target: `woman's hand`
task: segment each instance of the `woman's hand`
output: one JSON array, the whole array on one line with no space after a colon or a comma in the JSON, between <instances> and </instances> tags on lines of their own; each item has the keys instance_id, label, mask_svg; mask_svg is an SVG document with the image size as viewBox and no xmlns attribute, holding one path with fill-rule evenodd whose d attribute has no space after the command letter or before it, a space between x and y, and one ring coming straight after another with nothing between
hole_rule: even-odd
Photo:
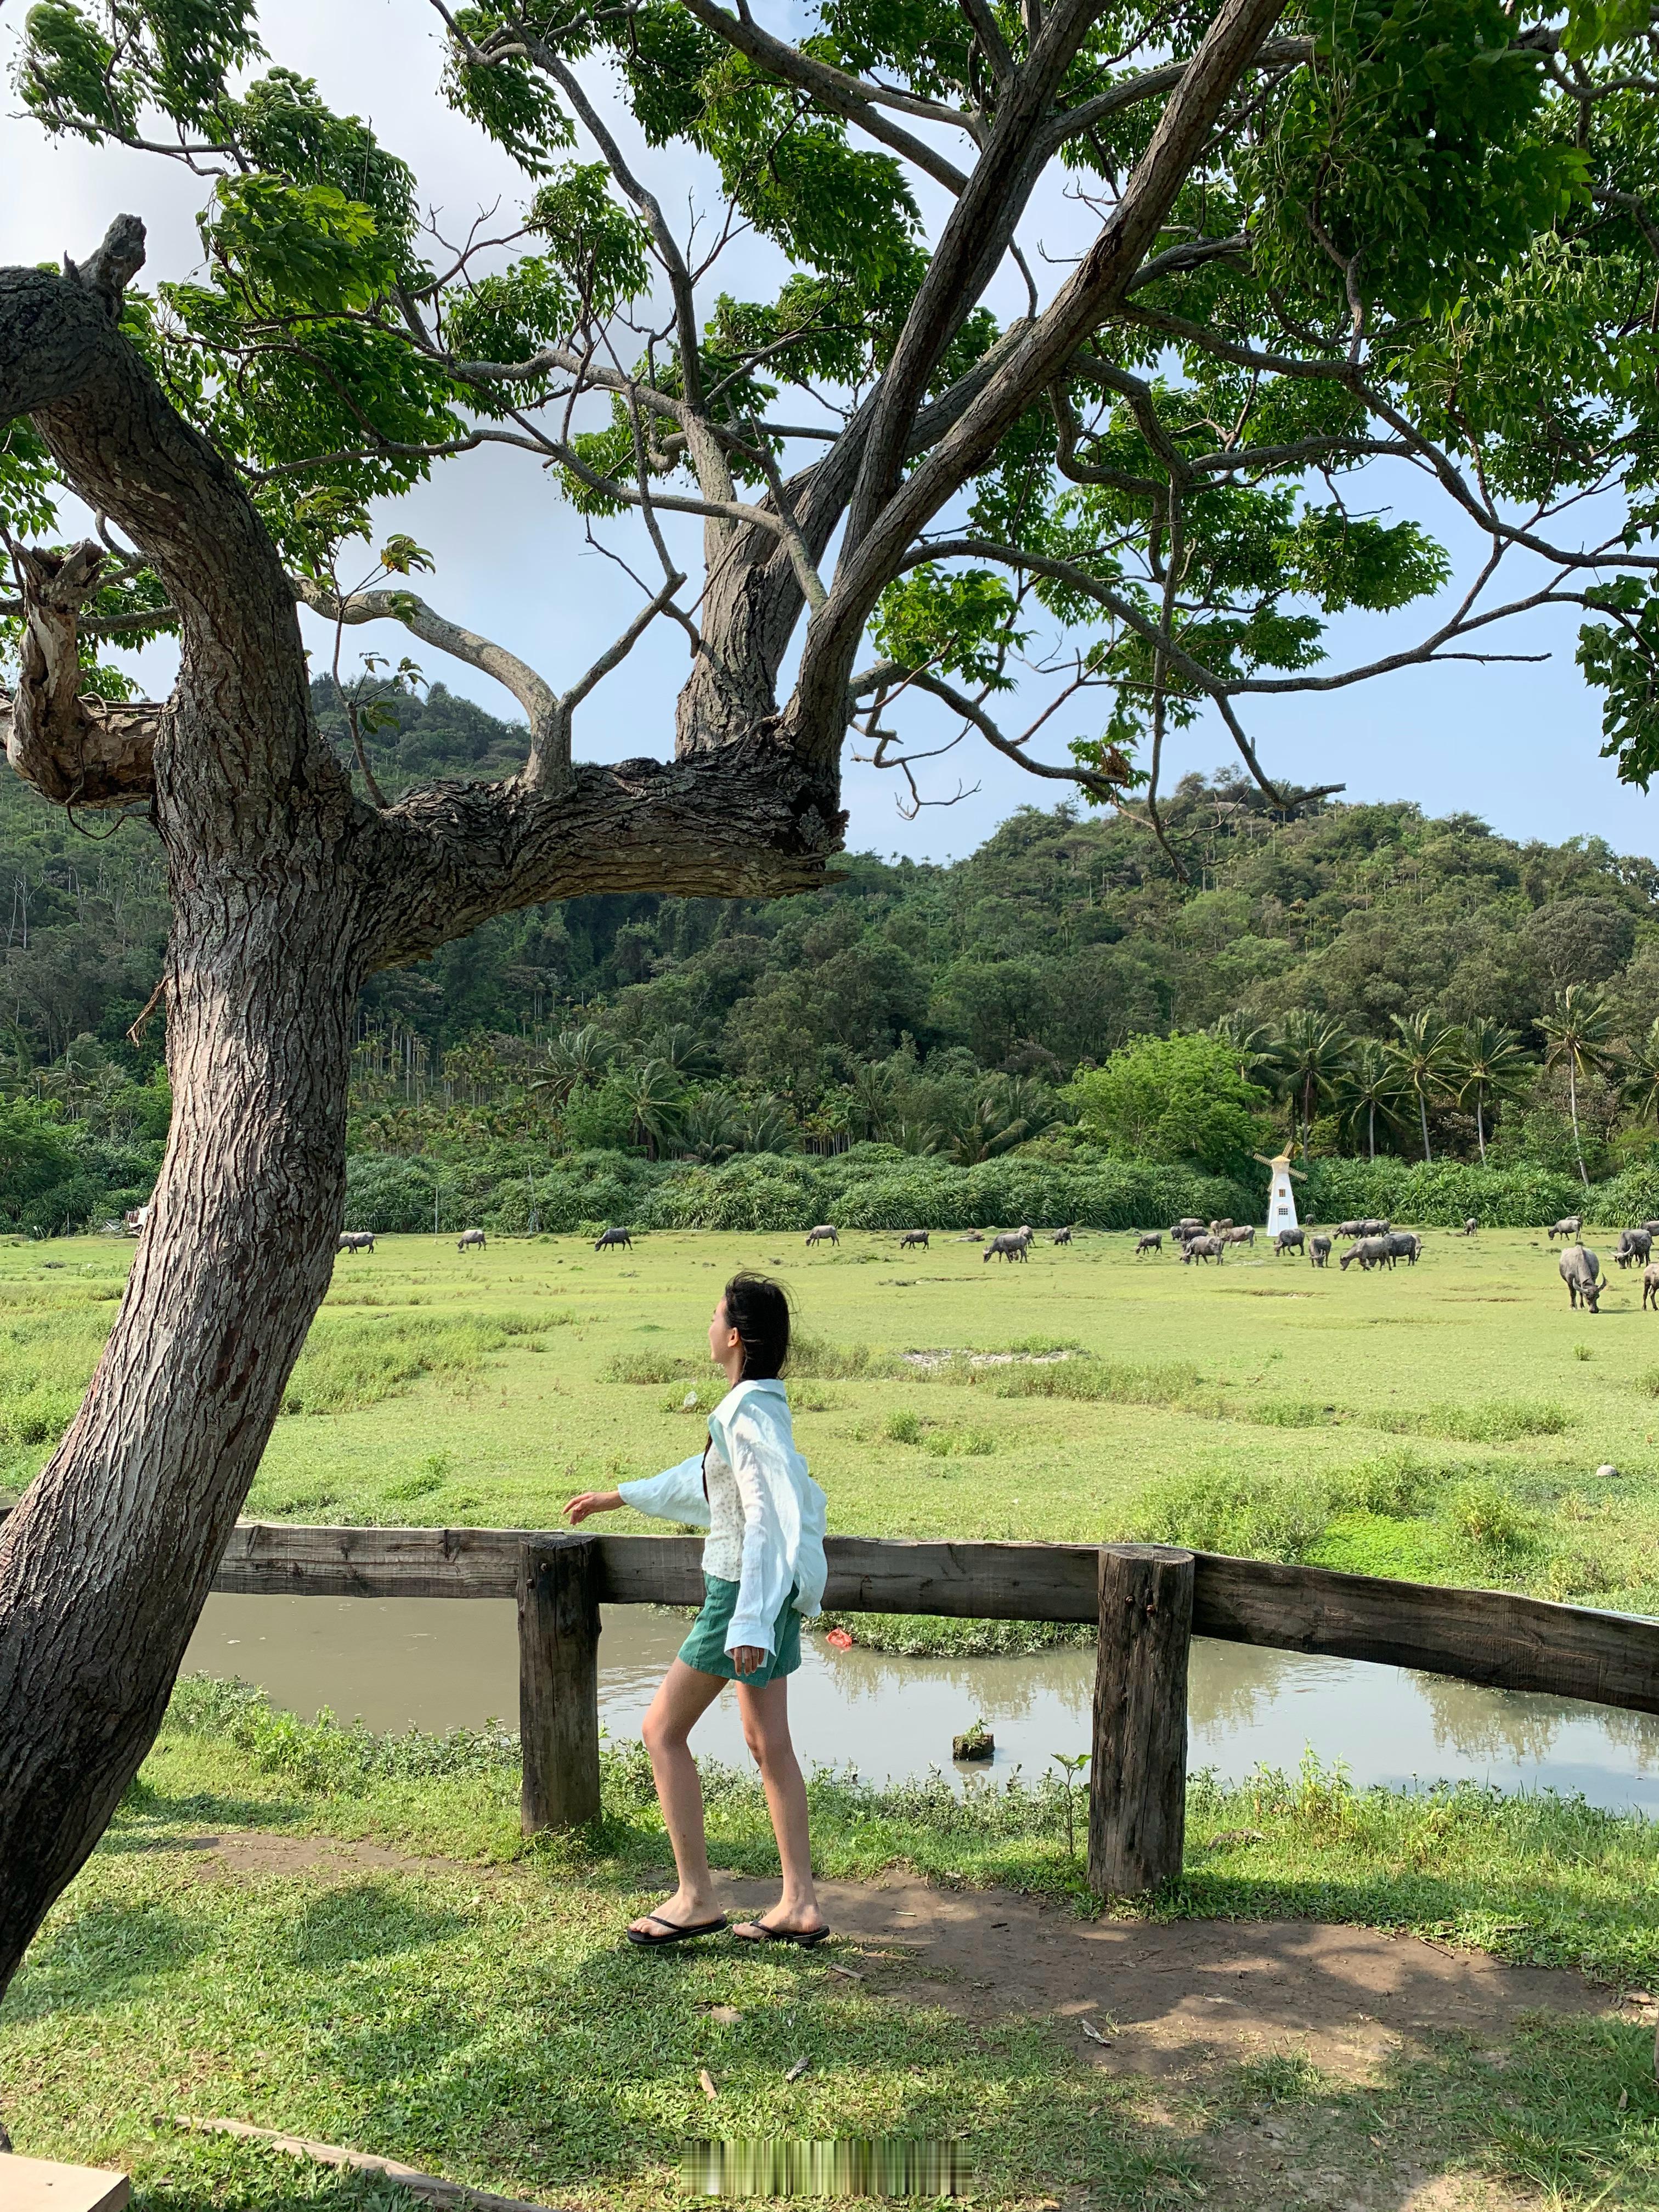
<instances>
[{"instance_id":1,"label":"woman's hand","mask_svg":"<svg viewBox=\"0 0 1659 2212\"><path fill-rule=\"evenodd\" d=\"M620 1492L615 1489L600 1492L585 1492L572 1498L564 1509L567 1516L573 1525L578 1524L592 1514L618 1510L624 1504Z\"/></svg>"},{"instance_id":2,"label":"woman's hand","mask_svg":"<svg viewBox=\"0 0 1659 2212\"><path fill-rule=\"evenodd\" d=\"M734 1647L731 1655L738 1678L745 1677L759 1670L769 1656L762 1647Z\"/></svg>"}]
</instances>

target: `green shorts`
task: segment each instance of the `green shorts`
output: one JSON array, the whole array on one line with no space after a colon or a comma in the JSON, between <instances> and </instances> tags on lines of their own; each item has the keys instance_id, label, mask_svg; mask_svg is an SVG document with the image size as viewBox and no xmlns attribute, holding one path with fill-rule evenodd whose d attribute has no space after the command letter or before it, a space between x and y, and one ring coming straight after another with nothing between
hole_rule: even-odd
<instances>
[{"instance_id":1,"label":"green shorts","mask_svg":"<svg viewBox=\"0 0 1659 2212\"><path fill-rule=\"evenodd\" d=\"M705 1674L758 1687L794 1672L800 1664L800 1617L793 1606L798 1589L793 1589L772 1626L773 1652L755 1672L740 1677L725 1645L741 1586L738 1583L704 1573L705 1601L678 1656L686 1665Z\"/></svg>"}]
</instances>

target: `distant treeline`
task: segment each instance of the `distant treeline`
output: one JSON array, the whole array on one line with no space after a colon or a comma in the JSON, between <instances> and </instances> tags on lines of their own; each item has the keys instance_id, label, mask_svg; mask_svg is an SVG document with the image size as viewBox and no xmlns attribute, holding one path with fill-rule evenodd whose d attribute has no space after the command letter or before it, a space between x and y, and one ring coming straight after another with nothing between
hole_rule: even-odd
<instances>
[{"instance_id":1,"label":"distant treeline","mask_svg":"<svg viewBox=\"0 0 1659 2212\"><path fill-rule=\"evenodd\" d=\"M1022 808L969 858L946 866L854 854L823 892L782 902L599 896L495 921L419 967L371 978L360 1005L351 1129L354 1205L374 1172L410 1191L447 1157L526 1147L562 1224L580 1159L625 1160L641 1205L720 1211L755 1183L781 1224L782 1192L832 1192L921 1226L1012 1217L1155 1220L1171 1175L1255 1192L1250 1152L1291 1142L1327 1177L1339 1158L1491 1163L1492 1198L1457 1208L1488 1219L1539 1218L1556 1203L1516 1194L1645 1173L1659 1157L1659 867L1591 840L1517 845L1468 816L1431 821L1410 805L1272 807L1251 786L1189 777L1167 801L1170 856L1133 820ZM140 823L93 839L10 777L0 778L0 910L9 917L0 1029L0 1097L31 1107L54 1162L0 1175L0 1228L77 1227L148 1181L165 1127L161 1015L127 1038L161 972L167 915L160 850ZM499 775L518 763L524 733L438 687L368 735L378 780L392 793L430 775ZM981 1203L988 1171L1005 1165L1048 1177L1053 1202ZM513 1176L471 1207L507 1221ZM343 734L330 692L318 686L319 719ZM574 1218L640 1212L617 1198ZM410 1165L370 1171L368 1155Z\"/></svg>"}]
</instances>

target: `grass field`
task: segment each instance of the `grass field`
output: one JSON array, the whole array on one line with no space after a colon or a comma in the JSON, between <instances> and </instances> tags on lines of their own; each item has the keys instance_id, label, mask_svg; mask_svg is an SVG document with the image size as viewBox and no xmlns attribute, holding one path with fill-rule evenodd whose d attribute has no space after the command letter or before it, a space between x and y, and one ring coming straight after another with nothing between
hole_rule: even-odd
<instances>
[{"instance_id":1,"label":"grass field","mask_svg":"<svg viewBox=\"0 0 1659 2212\"><path fill-rule=\"evenodd\" d=\"M1224 2211L1659 2207L1659 2093L1652 2078L1652 2008L1534 2011L1504 2031L1417 2018L1364 2068L1331 2068L1318 2037L1186 2050L1172 2070L1102 2072L1074 2018L977 1999L964 2021L948 1987L915 1988L902 1937L759 1958L727 1942L654 1958L621 1943L626 1917L659 1894L665 1845L639 1747L606 1753L604 1820L581 1838L519 1839L515 1746L480 1737L382 1739L275 1714L251 1692L198 1680L182 1687L162 1735L104 1844L54 1912L0 2013L0 2102L22 2151L124 2165L136 2178L135 2212L412 2212L399 2193L174 2129L178 2112L226 2115L382 2154L544 2204L621 2212L684 2202L675 2165L688 2136L922 2134L964 2138L978 2166L978 2202L1000 2212L1157 2212L1206 2201ZM1157 1906L1163 1919L1358 1921L1546 1966L1584 1967L1620 1992L1656 1987L1659 1830L1557 1801L1353 1791L1314 1770L1297 1778L1192 1790L1185 1878ZM1057 1789L980 1791L966 1804L939 1781L882 1790L820 1776L812 1785L815 1861L832 1880L908 1866L952 1887L999 1882L1087 1911ZM753 1777L708 1773L715 1864L775 1878L775 1856ZM317 1836L372 1841L331 1873L301 1844ZM1091 2015L1116 2033L1109 1977Z\"/></svg>"},{"instance_id":2,"label":"grass field","mask_svg":"<svg viewBox=\"0 0 1659 2212\"><path fill-rule=\"evenodd\" d=\"M941 1236L928 1252L901 1254L892 1236L848 1232L837 1251L773 1235L653 1234L630 1252L598 1254L574 1237L496 1242L482 1255L422 1238L385 1238L374 1255L342 1256L249 1502L251 1515L293 1520L550 1526L572 1491L653 1470L696 1448L712 1401L702 1333L720 1284L738 1266L781 1273L795 1295L801 1346L791 1391L801 1444L828 1492L832 1530L1090 1540L1130 1534L1415 1577L1499 1583L1637 1610L1659 1610L1659 1317L1641 1312L1639 1274L1615 1271L1600 1316L1572 1312L1541 1234L1489 1231L1474 1240L1431 1235L1419 1266L1370 1276L1242 1254L1217 1269L1133 1255L1130 1237L1088 1233L1070 1250L1039 1242L1024 1267L982 1261L980 1248ZM0 1246L0 1486L18 1492L69 1418L106 1328L131 1253L105 1240ZM1006 1364L973 1366L971 1354L1016 1352Z\"/></svg>"}]
</instances>

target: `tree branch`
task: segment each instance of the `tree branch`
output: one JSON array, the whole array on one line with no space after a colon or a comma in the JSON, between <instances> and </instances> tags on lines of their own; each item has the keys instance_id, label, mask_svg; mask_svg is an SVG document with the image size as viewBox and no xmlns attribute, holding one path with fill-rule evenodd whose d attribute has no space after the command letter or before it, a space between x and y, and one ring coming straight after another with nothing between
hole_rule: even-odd
<instances>
[{"instance_id":1,"label":"tree branch","mask_svg":"<svg viewBox=\"0 0 1659 2212\"><path fill-rule=\"evenodd\" d=\"M24 584L24 629L18 690L9 699L0 693L0 718L6 755L15 772L56 805L93 807L118 806L148 799L154 791L155 741L164 709L153 702L119 706L82 693L77 632L81 607L97 592L106 553L88 541L67 554L19 548L14 556Z\"/></svg>"}]
</instances>

